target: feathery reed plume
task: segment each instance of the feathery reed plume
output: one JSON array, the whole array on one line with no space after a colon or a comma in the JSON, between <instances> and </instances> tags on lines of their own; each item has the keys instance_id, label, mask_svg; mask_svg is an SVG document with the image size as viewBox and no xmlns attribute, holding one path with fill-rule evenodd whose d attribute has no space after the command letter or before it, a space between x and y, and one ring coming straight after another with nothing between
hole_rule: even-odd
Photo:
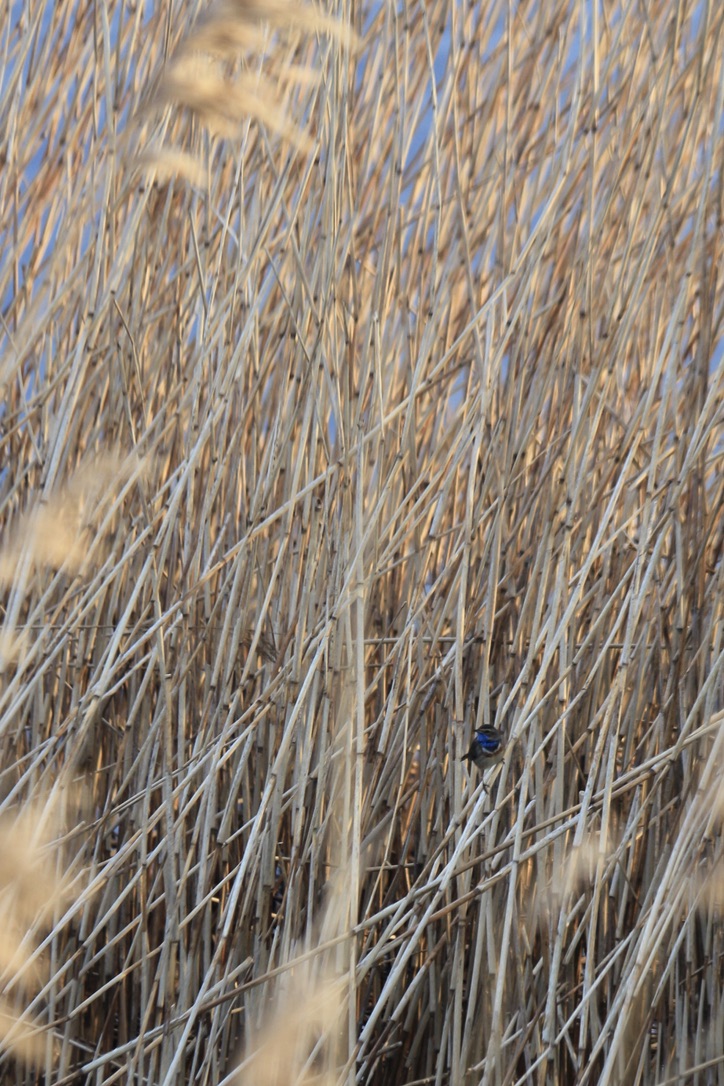
<instances>
[{"instance_id":1,"label":"feathery reed plume","mask_svg":"<svg viewBox=\"0 0 724 1086\"><path fill-rule=\"evenodd\" d=\"M113 488L122 486L134 470L131 462L122 463L118 457L111 454L101 454L86 462L73 473L67 482L10 527L7 540L0 550L0 586L10 586L24 566L28 574L39 568L64 569L70 573L80 573L92 550L98 543L97 530L116 492ZM110 531L110 526L106 525L105 532ZM103 555L96 555L99 562Z\"/></svg>"},{"instance_id":2,"label":"feathery reed plume","mask_svg":"<svg viewBox=\"0 0 724 1086\"><path fill-rule=\"evenodd\" d=\"M47 960L38 958L37 949L44 930L67 896L68 890L61 875L60 852L52 839L59 820L36 805L18 814L6 812L0 816L0 910L3 920L0 944L0 1059L4 1050L23 1062L34 1064L42 1058L46 1047L43 1026L27 1014L26 1007L48 974Z\"/></svg>"},{"instance_id":3,"label":"feathery reed plume","mask_svg":"<svg viewBox=\"0 0 724 1086\"><path fill-rule=\"evenodd\" d=\"M294 87L301 88L317 82L318 74L307 62L297 63L292 60L301 47L293 37L300 32L310 35L325 33L350 48L355 39L349 27L312 5L301 5L291 0L266 0L258 3L245 0L216 0L183 40L170 62L147 108L158 110L168 106L185 107L213 134L225 138L238 137L245 119L252 117L299 148L309 150L313 143L299 126L287 118L286 100ZM200 170L193 167L193 156L176 149L149 148L140 157L141 163L166 176L175 168L188 179L201 178ZM263 56L268 74L262 74L258 65Z\"/></svg>"},{"instance_id":4,"label":"feathery reed plume","mask_svg":"<svg viewBox=\"0 0 724 1086\"><path fill-rule=\"evenodd\" d=\"M354 699L359 690L352 677L354 652L340 653L351 665L341 673L337 705L337 720L332 729L331 759L325 770L329 773L328 810L324 828L319 826L318 855L325 857L330 874L313 916L308 916L304 938L287 940L288 948L282 959L285 967L276 982L273 1000L265 993L257 1020L248 1003L247 1054L239 1069L239 1086L281 1086L286 1083L333 1085L348 1076L355 1057L350 1051L350 1033L345 1024L356 1019L355 935L351 928L357 908L356 894L368 860L354 844L362 800L355 752L359 753L354 722ZM316 882L320 874L310 872Z\"/></svg>"},{"instance_id":5,"label":"feathery reed plume","mask_svg":"<svg viewBox=\"0 0 724 1086\"><path fill-rule=\"evenodd\" d=\"M107 453L88 460L72 474L65 484L56 488L46 499L36 502L35 508L20 517L9 527L7 540L0 548L0 588L9 587L11 591L0 635L0 671L21 658L30 645L29 632L19 627L28 591L38 570L45 569L61 570L68 575L88 573L89 564L98 567L104 561L114 526L111 515L127 481L143 474L144 462L133 455L122 463L116 454Z\"/></svg>"},{"instance_id":6,"label":"feathery reed plume","mask_svg":"<svg viewBox=\"0 0 724 1086\"><path fill-rule=\"evenodd\" d=\"M334 974L329 953L320 951L312 957L305 957L277 982L273 1001L268 1002L260 1024L249 1023L248 1053L239 1065L238 1086L280 1086L287 1083L305 1084L313 1082L319 1086L332 1086L339 1081L338 1052L338 1036L343 1026L347 1011L348 981L347 976ZM335 894L344 898L345 884L341 873L330 885L330 901L332 909Z\"/></svg>"}]
</instances>

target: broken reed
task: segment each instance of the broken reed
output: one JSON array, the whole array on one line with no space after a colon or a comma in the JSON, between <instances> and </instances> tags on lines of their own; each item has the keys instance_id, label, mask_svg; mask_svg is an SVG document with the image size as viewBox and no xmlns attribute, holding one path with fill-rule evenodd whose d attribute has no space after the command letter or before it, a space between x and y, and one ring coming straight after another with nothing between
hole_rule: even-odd
<instances>
[{"instance_id":1,"label":"broken reed","mask_svg":"<svg viewBox=\"0 0 724 1086\"><path fill-rule=\"evenodd\" d=\"M5 1046L30 1033L39 1041L13 1071L15 1082L171 1082L586 1083L722 1081L722 581L722 20L716 4L583 5L522 3L385 5L353 10L355 41L295 10L225 3L204 14L100 3L58 5L42 18L29 9L8 33L4 62L2 208L2 655L0 796L4 813L62 795L67 817L54 864L84 875L48 915L31 896L4 952ZM486 794L460 761L476 724L494 719L510 733L509 753ZM3 892L18 900L17 867L2 866Z\"/></svg>"}]
</instances>

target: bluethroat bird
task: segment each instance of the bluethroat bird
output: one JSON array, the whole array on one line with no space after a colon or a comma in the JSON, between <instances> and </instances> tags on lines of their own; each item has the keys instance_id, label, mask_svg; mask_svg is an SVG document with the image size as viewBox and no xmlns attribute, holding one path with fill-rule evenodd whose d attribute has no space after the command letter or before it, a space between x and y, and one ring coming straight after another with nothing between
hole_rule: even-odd
<instances>
[{"instance_id":1,"label":"bluethroat bird","mask_svg":"<svg viewBox=\"0 0 724 1086\"><path fill-rule=\"evenodd\" d=\"M467 753L462 760L475 763L478 768L483 771L499 763L504 757L506 743L503 735L498 729L491 725L485 725L480 729L476 731L472 743Z\"/></svg>"}]
</instances>

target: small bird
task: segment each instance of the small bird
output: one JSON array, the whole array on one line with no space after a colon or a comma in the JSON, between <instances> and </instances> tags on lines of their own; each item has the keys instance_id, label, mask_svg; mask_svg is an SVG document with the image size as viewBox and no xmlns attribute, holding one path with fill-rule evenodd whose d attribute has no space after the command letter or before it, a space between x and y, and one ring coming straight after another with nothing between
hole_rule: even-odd
<instances>
[{"instance_id":1,"label":"small bird","mask_svg":"<svg viewBox=\"0 0 724 1086\"><path fill-rule=\"evenodd\" d=\"M506 743L503 735L498 729L491 725L485 725L480 729L476 731L471 746L462 761L474 762L477 767L483 771L502 761L504 756Z\"/></svg>"}]
</instances>

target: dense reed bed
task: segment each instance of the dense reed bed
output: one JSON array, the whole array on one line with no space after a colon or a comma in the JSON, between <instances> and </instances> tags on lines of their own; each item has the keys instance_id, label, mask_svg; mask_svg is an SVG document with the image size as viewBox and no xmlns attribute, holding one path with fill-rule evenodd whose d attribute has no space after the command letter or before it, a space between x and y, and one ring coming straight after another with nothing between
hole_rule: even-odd
<instances>
[{"instance_id":1,"label":"dense reed bed","mask_svg":"<svg viewBox=\"0 0 724 1086\"><path fill-rule=\"evenodd\" d=\"M52 1084L570 1084L724 1083L724 730L722 216L724 7L704 1L383 3L327 11L232 0L212 6L71 1L8 6L2 35L0 215L0 584L0 833L2 1082ZM496 722L508 739L505 761L484 777L461 762L476 725Z\"/></svg>"}]
</instances>

